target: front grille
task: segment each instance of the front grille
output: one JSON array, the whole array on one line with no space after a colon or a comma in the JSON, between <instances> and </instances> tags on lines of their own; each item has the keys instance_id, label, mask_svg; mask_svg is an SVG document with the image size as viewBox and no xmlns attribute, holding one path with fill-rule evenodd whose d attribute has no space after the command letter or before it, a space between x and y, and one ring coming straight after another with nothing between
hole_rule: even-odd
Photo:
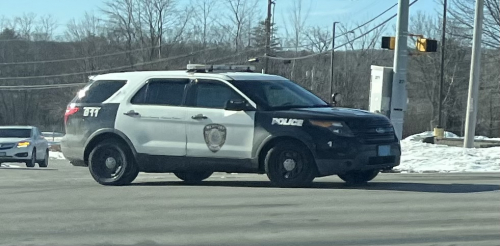
<instances>
[{"instance_id":1,"label":"front grille","mask_svg":"<svg viewBox=\"0 0 500 246\"><path fill-rule=\"evenodd\" d=\"M349 122L347 123L353 133L361 142L370 144L389 143L395 142L397 140L395 136L394 130L392 125L387 119L379 118L369 118L367 119L360 120Z\"/></svg>"},{"instance_id":2,"label":"front grille","mask_svg":"<svg viewBox=\"0 0 500 246\"><path fill-rule=\"evenodd\" d=\"M13 143L4 143L0 144L0 150L4 150L9 149L14 147L16 145Z\"/></svg>"}]
</instances>

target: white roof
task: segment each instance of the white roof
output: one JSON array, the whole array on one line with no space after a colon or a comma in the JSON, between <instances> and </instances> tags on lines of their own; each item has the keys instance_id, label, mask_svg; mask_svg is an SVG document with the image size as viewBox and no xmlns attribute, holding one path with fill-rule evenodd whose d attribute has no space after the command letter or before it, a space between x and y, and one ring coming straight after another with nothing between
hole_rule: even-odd
<instances>
[{"instance_id":1,"label":"white roof","mask_svg":"<svg viewBox=\"0 0 500 246\"><path fill-rule=\"evenodd\" d=\"M126 80L132 82L136 81L140 82L150 78L157 77L167 77L190 78L210 78L228 80L284 80L286 79L280 76L257 73L243 72L206 73L191 73L184 70L179 71L139 71L116 73L112 73L97 75L92 79L97 80Z\"/></svg>"}]
</instances>

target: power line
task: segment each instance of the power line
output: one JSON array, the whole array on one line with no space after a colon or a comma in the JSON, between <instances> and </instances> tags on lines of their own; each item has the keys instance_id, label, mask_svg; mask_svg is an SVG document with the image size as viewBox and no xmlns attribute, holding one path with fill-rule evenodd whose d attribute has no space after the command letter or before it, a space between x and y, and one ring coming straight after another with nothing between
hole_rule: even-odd
<instances>
[{"instance_id":1,"label":"power line","mask_svg":"<svg viewBox=\"0 0 500 246\"><path fill-rule=\"evenodd\" d=\"M29 76L23 77L6 77L0 78L0 80L15 80L28 79L47 78L51 78L62 77L78 75L88 74L95 73L106 72L119 69L126 69L131 67L131 65L125 65L127 66L116 67L104 69L89 71L80 72L74 73L59 74L53 75ZM182 55L171 57L166 58L154 61L145 62L133 64L132 66L139 66L157 63L170 60L187 57L197 53L203 52L205 51L217 49L215 46L214 48L210 48L189 53L189 54Z\"/></svg>"},{"instance_id":2,"label":"power line","mask_svg":"<svg viewBox=\"0 0 500 246\"><path fill-rule=\"evenodd\" d=\"M53 89L67 88L83 86L87 84L88 83L72 83L70 84L62 84L44 85L24 86L0 86L0 91L7 91L26 90L34 90Z\"/></svg>"},{"instance_id":3,"label":"power line","mask_svg":"<svg viewBox=\"0 0 500 246\"><path fill-rule=\"evenodd\" d=\"M25 65L30 64L51 63L64 62L71 61L84 60L98 58L113 56L130 53L138 51L140 51L153 48L157 48L160 46L148 46L150 47L145 47L137 49L127 51L123 51L114 53L100 55L94 56L81 57L71 58L57 59L53 60L35 61L16 62L6 63L0 63L0 65ZM163 46L167 44L162 45Z\"/></svg>"},{"instance_id":4,"label":"power line","mask_svg":"<svg viewBox=\"0 0 500 246\"><path fill-rule=\"evenodd\" d=\"M72 83L70 84L54 84L34 85L30 85L8 86L0 86L0 91L7 91L28 90L34 90L53 89L66 88L82 86L88 84L86 83ZM229 56L217 58L218 59L213 59L207 62L208 63L214 62L216 61L223 60L244 54L253 51L261 49L259 48L252 48ZM227 63L229 64L233 64L237 62L231 62L233 63ZM181 69L183 68L178 68Z\"/></svg>"},{"instance_id":5,"label":"power line","mask_svg":"<svg viewBox=\"0 0 500 246\"><path fill-rule=\"evenodd\" d=\"M398 15L396 14L393 15L378 25L366 32L357 37L356 37L348 42L333 48L333 49L337 49L347 45L367 35L376 29L384 25L393 19ZM330 49L325 51L318 53L308 55L299 57L294 57L286 58L278 57L266 56L270 58L268 59L277 60L298 60L305 59L323 54L328 53L332 51L332 49ZM418 0L414 0L410 5L410 6L417 2L418 2Z\"/></svg>"},{"instance_id":6,"label":"power line","mask_svg":"<svg viewBox=\"0 0 500 246\"><path fill-rule=\"evenodd\" d=\"M360 25L349 31L347 31L336 36L334 37L337 38L344 36L357 30L369 24L383 15L398 5L398 3L396 3L375 17ZM282 49L301 48L306 47L311 45L300 45L302 46L292 47L281 47ZM331 42L333 38L331 38L327 40L326 39L325 43L331 43Z\"/></svg>"}]
</instances>

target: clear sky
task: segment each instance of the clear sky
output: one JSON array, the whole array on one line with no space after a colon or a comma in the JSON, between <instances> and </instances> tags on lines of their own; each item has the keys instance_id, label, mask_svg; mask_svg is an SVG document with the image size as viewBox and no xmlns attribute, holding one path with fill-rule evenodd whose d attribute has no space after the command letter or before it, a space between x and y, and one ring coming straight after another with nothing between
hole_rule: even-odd
<instances>
[{"instance_id":1,"label":"clear sky","mask_svg":"<svg viewBox=\"0 0 500 246\"><path fill-rule=\"evenodd\" d=\"M331 26L332 21L339 21L348 25L352 26L372 18L398 1L396 0L303 0L304 10L309 10L309 15L307 24L313 26ZM103 7L103 0L0 0L0 19L2 16L9 18L32 12L38 15L42 15L51 14L57 21L60 27L58 30L61 31L69 20L82 17L85 11L99 13L99 7ZM276 0L275 21L278 26L282 27L287 19L286 15L290 13L294 0ZM419 0L411 9L411 15L419 11L423 11L431 14L436 12L440 7L437 0ZM259 0L259 16L264 17L266 9L267 0ZM395 13L398 10L395 8L383 17L387 17ZM179 2L187 3L190 0L179 0ZM382 18L374 23L382 22L386 18Z\"/></svg>"}]
</instances>

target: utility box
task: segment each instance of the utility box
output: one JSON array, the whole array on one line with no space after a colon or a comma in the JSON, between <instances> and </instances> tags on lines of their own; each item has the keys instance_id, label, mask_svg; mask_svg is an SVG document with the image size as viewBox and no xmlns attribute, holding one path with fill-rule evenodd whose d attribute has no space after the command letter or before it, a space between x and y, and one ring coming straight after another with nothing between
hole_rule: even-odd
<instances>
[{"instance_id":1,"label":"utility box","mask_svg":"<svg viewBox=\"0 0 500 246\"><path fill-rule=\"evenodd\" d=\"M379 113L390 117L391 108L392 86L393 75L393 71L392 67L385 67L372 65L371 68L370 91L369 102L369 112Z\"/></svg>"}]
</instances>

